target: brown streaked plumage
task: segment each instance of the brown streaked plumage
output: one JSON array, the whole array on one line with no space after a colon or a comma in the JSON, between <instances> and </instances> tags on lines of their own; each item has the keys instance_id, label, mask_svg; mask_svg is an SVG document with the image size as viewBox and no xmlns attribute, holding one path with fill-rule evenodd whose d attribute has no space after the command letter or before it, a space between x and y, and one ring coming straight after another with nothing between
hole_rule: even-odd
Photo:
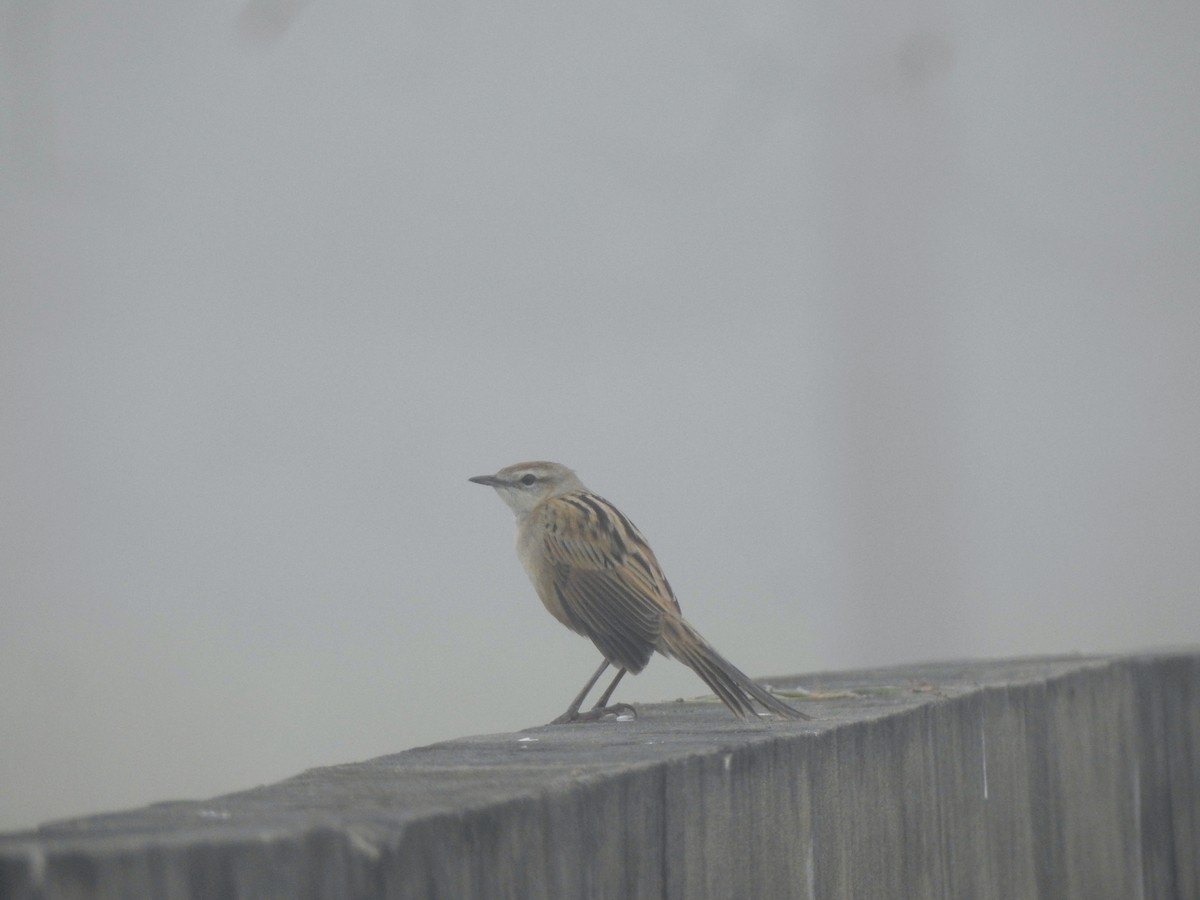
<instances>
[{"instance_id":1,"label":"brown streaked plumage","mask_svg":"<svg viewBox=\"0 0 1200 900\"><path fill-rule=\"evenodd\" d=\"M606 707L607 701L626 671L641 672L655 650L688 665L738 717L756 714L752 700L781 717L807 720L807 715L783 703L722 657L683 617L678 602L644 536L615 506L587 489L571 469L556 463L540 461L514 464L492 475L472 477L470 481L493 487L517 516L517 552L544 605L564 626L590 639L606 660L556 723L595 718L624 706ZM591 712L581 715L578 708L610 663L619 671Z\"/></svg>"}]
</instances>

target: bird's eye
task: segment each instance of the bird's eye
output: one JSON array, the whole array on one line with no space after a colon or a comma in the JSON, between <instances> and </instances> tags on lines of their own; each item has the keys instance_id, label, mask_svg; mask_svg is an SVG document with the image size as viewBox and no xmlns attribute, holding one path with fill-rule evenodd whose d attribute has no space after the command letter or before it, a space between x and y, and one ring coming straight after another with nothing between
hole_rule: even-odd
<instances>
[{"instance_id":1,"label":"bird's eye","mask_svg":"<svg viewBox=\"0 0 1200 900\"><path fill-rule=\"evenodd\" d=\"M536 477L532 474L525 474L521 479L521 483L527 486L532 485L536 481Z\"/></svg>"}]
</instances>

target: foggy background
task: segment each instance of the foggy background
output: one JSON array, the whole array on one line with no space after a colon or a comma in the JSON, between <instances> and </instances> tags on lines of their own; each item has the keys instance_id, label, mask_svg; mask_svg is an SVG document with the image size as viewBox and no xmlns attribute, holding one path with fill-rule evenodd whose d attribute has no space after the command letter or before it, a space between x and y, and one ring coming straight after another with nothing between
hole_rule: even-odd
<instances>
[{"instance_id":1,"label":"foggy background","mask_svg":"<svg viewBox=\"0 0 1200 900\"><path fill-rule=\"evenodd\" d=\"M0 20L0 829L165 799L204 797L454 736L521 729L557 716L599 661L594 648L546 615L514 557L512 516L493 492L465 480L526 458L561 460L628 514L650 538L690 620L737 665L757 676L972 656L1105 651L1200 642L1200 406L1200 7L1195 2L796 4L362 2L85 3L3 0ZM705 691L689 669L658 657L617 699L649 702Z\"/></svg>"}]
</instances>

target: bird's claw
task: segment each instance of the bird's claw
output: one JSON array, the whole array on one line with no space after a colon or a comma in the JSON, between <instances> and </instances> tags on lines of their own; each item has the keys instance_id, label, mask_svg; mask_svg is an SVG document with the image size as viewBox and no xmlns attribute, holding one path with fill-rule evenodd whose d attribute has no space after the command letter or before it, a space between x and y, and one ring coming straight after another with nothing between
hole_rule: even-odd
<instances>
[{"instance_id":1,"label":"bird's claw","mask_svg":"<svg viewBox=\"0 0 1200 900\"><path fill-rule=\"evenodd\" d=\"M624 703L619 703L602 707L595 707L583 713L576 710L569 710L548 724L555 725L599 721L609 716L619 717L623 715L627 715L633 718L637 717L636 711L631 705Z\"/></svg>"}]
</instances>

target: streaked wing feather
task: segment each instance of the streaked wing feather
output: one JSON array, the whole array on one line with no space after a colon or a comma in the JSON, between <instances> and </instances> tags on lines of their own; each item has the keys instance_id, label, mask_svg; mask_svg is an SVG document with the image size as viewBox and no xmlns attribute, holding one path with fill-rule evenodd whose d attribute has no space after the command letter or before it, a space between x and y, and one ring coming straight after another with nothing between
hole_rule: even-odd
<instances>
[{"instance_id":1,"label":"streaked wing feather","mask_svg":"<svg viewBox=\"0 0 1200 900\"><path fill-rule=\"evenodd\" d=\"M658 623L622 613L618 605L629 601L612 581L603 577L595 578L577 572L565 581L561 597L568 614L582 622L584 626L581 630L611 662L635 672L639 671L646 665L657 644Z\"/></svg>"},{"instance_id":2,"label":"streaked wing feather","mask_svg":"<svg viewBox=\"0 0 1200 900\"><path fill-rule=\"evenodd\" d=\"M610 661L636 672L643 668L659 642L664 601L654 579L647 574L657 572L657 563L640 559L631 564L641 539L622 530L627 521L615 521L608 516L616 511L593 498L568 495L547 502L549 514L543 544L548 561L552 564L554 592L575 629L590 638ZM675 603L667 588L667 602Z\"/></svg>"}]
</instances>

